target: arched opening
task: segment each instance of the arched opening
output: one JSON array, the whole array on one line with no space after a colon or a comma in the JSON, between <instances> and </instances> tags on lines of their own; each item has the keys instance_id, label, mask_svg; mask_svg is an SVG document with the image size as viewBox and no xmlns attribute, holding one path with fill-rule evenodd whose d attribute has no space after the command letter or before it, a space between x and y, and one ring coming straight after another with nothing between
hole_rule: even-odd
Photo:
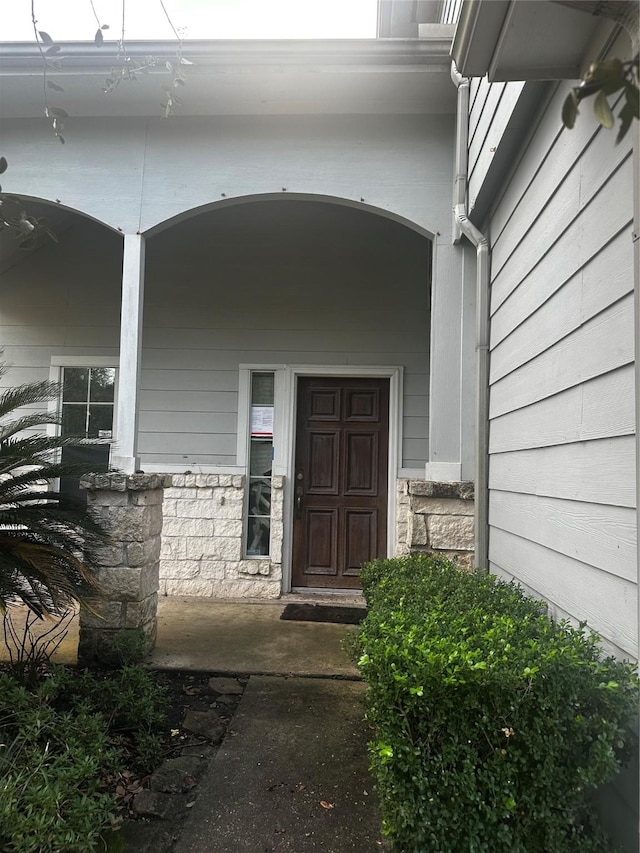
<instances>
[{"instance_id":1,"label":"arched opening","mask_svg":"<svg viewBox=\"0 0 640 853\"><path fill-rule=\"evenodd\" d=\"M237 491L217 495L226 508L220 516L213 497L210 517L165 519L163 575L166 593L223 594L231 562L238 566L232 589L254 595L279 595L293 548L287 530L295 524L296 498L292 483L297 426L295 402L303 375L320 377L336 396L356 393L363 406L369 383L378 382L380 393L394 399L379 417L387 428L383 438L371 438L371 446L384 442L387 456L376 458L385 497L375 522L377 532L384 524L385 537L375 534L363 511L354 520L351 540L328 544L332 554L351 548L354 555L386 553L392 540L395 485L387 475L389 461L407 476L422 476L428 453L431 240L404 224L357 207L318 200L279 197L218 205L149 236L146 249L144 322L138 450L143 470L175 472L177 512L204 511L204 503L194 500L223 483L238 483ZM252 535L257 491L266 510L261 517L268 534ZM260 439L262 460L257 448L258 414L271 421ZM226 531L218 542L204 542L208 529ZM342 466L348 450L342 449L329 464ZM241 510L232 518L224 517L235 500ZM347 416L339 421L344 434L350 433ZM358 585L349 581L345 571L339 588ZM318 586L332 585L315 573ZM196 572L185 585L186 571Z\"/></svg>"},{"instance_id":2,"label":"arched opening","mask_svg":"<svg viewBox=\"0 0 640 853\"><path fill-rule=\"evenodd\" d=\"M112 437L120 330L120 304L123 240L117 232L75 211L35 199L24 199L24 208L31 217L46 218L55 240L42 233L30 248L20 248L11 229L0 232L0 273L2 280L0 304L0 339L3 349L2 359L10 368L0 381L7 387L51 378L61 382L62 399L51 404L54 408L62 403L62 434L108 439ZM65 462L84 461L95 462L96 471L108 464L109 444L65 448L61 451ZM62 480L62 491L80 494L77 480Z\"/></svg>"}]
</instances>

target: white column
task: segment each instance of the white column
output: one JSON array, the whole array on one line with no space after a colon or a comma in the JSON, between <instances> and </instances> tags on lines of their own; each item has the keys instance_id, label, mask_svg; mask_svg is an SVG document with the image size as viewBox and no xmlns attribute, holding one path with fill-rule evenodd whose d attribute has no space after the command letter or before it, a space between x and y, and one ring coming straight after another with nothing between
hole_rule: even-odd
<instances>
[{"instance_id":1,"label":"white column","mask_svg":"<svg viewBox=\"0 0 640 853\"><path fill-rule=\"evenodd\" d=\"M459 246L451 245L450 238L439 238L435 247L434 272L432 283L431 316L429 431L429 462L426 466L425 475L427 480L451 482L461 481L462 472L461 427L462 320L463 310L463 252Z\"/></svg>"},{"instance_id":2,"label":"white column","mask_svg":"<svg viewBox=\"0 0 640 853\"><path fill-rule=\"evenodd\" d=\"M124 238L124 244L121 307L119 373L116 406L117 410L115 443L112 449L111 465L127 474L135 472L139 467L137 455L137 441L143 314L145 249L145 237L137 234L127 234Z\"/></svg>"}]
</instances>

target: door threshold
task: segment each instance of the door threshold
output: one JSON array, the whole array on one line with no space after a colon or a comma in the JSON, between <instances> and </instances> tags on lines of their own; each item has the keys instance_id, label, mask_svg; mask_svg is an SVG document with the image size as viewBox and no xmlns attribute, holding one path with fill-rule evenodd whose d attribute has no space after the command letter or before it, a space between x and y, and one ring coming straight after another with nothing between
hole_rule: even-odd
<instances>
[{"instance_id":1,"label":"door threshold","mask_svg":"<svg viewBox=\"0 0 640 853\"><path fill-rule=\"evenodd\" d=\"M279 601L285 603L294 602L303 603L304 599L308 599L308 603L322 603L323 601L338 606L348 606L352 605L361 606L365 604L364 597L361 590L347 589L339 589L313 588L309 587L297 588L293 587L290 592L284 593L280 596Z\"/></svg>"}]
</instances>

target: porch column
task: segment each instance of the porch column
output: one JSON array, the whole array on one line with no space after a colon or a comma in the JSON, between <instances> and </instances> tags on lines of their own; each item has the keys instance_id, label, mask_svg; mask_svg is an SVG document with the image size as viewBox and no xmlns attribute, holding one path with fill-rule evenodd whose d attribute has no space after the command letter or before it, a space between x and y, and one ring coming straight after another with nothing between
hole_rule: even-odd
<instances>
[{"instance_id":1,"label":"porch column","mask_svg":"<svg viewBox=\"0 0 640 853\"><path fill-rule=\"evenodd\" d=\"M425 474L426 480L438 482L456 482L473 479L473 379L474 375L473 326L474 299L469 287L470 278L465 249L450 243L450 238L439 237L436 244L431 311L429 453Z\"/></svg>"},{"instance_id":2,"label":"porch column","mask_svg":"<svg viewBox=\"0 0 640 853\"><path fill-rule=\"evenodd\" d=\"M123 273L122 280L119 371L117 399L116 440L111 457L111 465L126 474L134 473L139 467L137 452L140 370L141 362L144 288L145 238L139 234L127 234L124 238Z\"/></svg>"}]
</instances>

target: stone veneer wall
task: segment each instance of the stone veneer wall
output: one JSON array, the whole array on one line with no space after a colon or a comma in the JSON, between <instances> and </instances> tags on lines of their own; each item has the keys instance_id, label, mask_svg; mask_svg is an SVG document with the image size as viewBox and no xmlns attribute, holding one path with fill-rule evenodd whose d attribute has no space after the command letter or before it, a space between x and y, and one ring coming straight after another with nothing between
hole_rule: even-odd
<instances>
[{"instance_id":1,"label":"stone veneer wall","mask_svg":"<svg viewBox=\"0 0 640 853\"><path fill-rule=\"evenodd\" d=\"M397 525L396 554L401 555L413 553L437 553L450 558L454 558L469 568L473 567L474 537L474 486L473 482L445 483L421 480L400 479L397 483Z\"/></svg>"},{"instance_id":2,"label":"stone veneer wall","mask_svg":"<svg viewBox=\"0 0 640 853\"><path fill-rule=\"evenodd\" d=\"M282 568L284 477L272 476L271 535L271 557L243 559L243 543L245 500L245 479L244 475L200 474L172 475L172 487L166 489L163 508L164 520L160 560L160 593L166 595L180 595L231 598L276 598L281 594Z\"/></svg>"},{"instance_id":3,"label":"stone veneer wall","mask_svg":"<svg viewBox=\"0 0 640 853\"><path fill-rule=\"evenodd\" d=\"M81 478L80 485L87 490L87 503L90 510L110 536L111 543L100 549L95 566L101 594L90 610L81 607L78 658L83 665L116 663L120 658L116 643L129 640L132 649L144 654L153 648L156 639L160 548L163 519L163 491L171 478L156 474L135 474L109 473L87 475Z\"/></svg>"},{"instance_id":4,"label":"stone veneer wall","mask_svg":"<svg viewBox=\"0 0 640 853\"><path fill-rule=\"evenodd\" d=\"M285 477L272 477L271 536L271 556L267 558L243 558L243 542L245 507L245 479L243 475L185 474L172 476L172 485L165 489L163 511L164 516L160 557L160 594L230 598L277 598L282 592L282 554L284 493ZM473 483L442 483L420 480L399 479L397 483L397 526L396 553L400 555L412 553L439 553L472 567L474 545L473 524L474 520Z\"/></svg>"}]
</instances>

